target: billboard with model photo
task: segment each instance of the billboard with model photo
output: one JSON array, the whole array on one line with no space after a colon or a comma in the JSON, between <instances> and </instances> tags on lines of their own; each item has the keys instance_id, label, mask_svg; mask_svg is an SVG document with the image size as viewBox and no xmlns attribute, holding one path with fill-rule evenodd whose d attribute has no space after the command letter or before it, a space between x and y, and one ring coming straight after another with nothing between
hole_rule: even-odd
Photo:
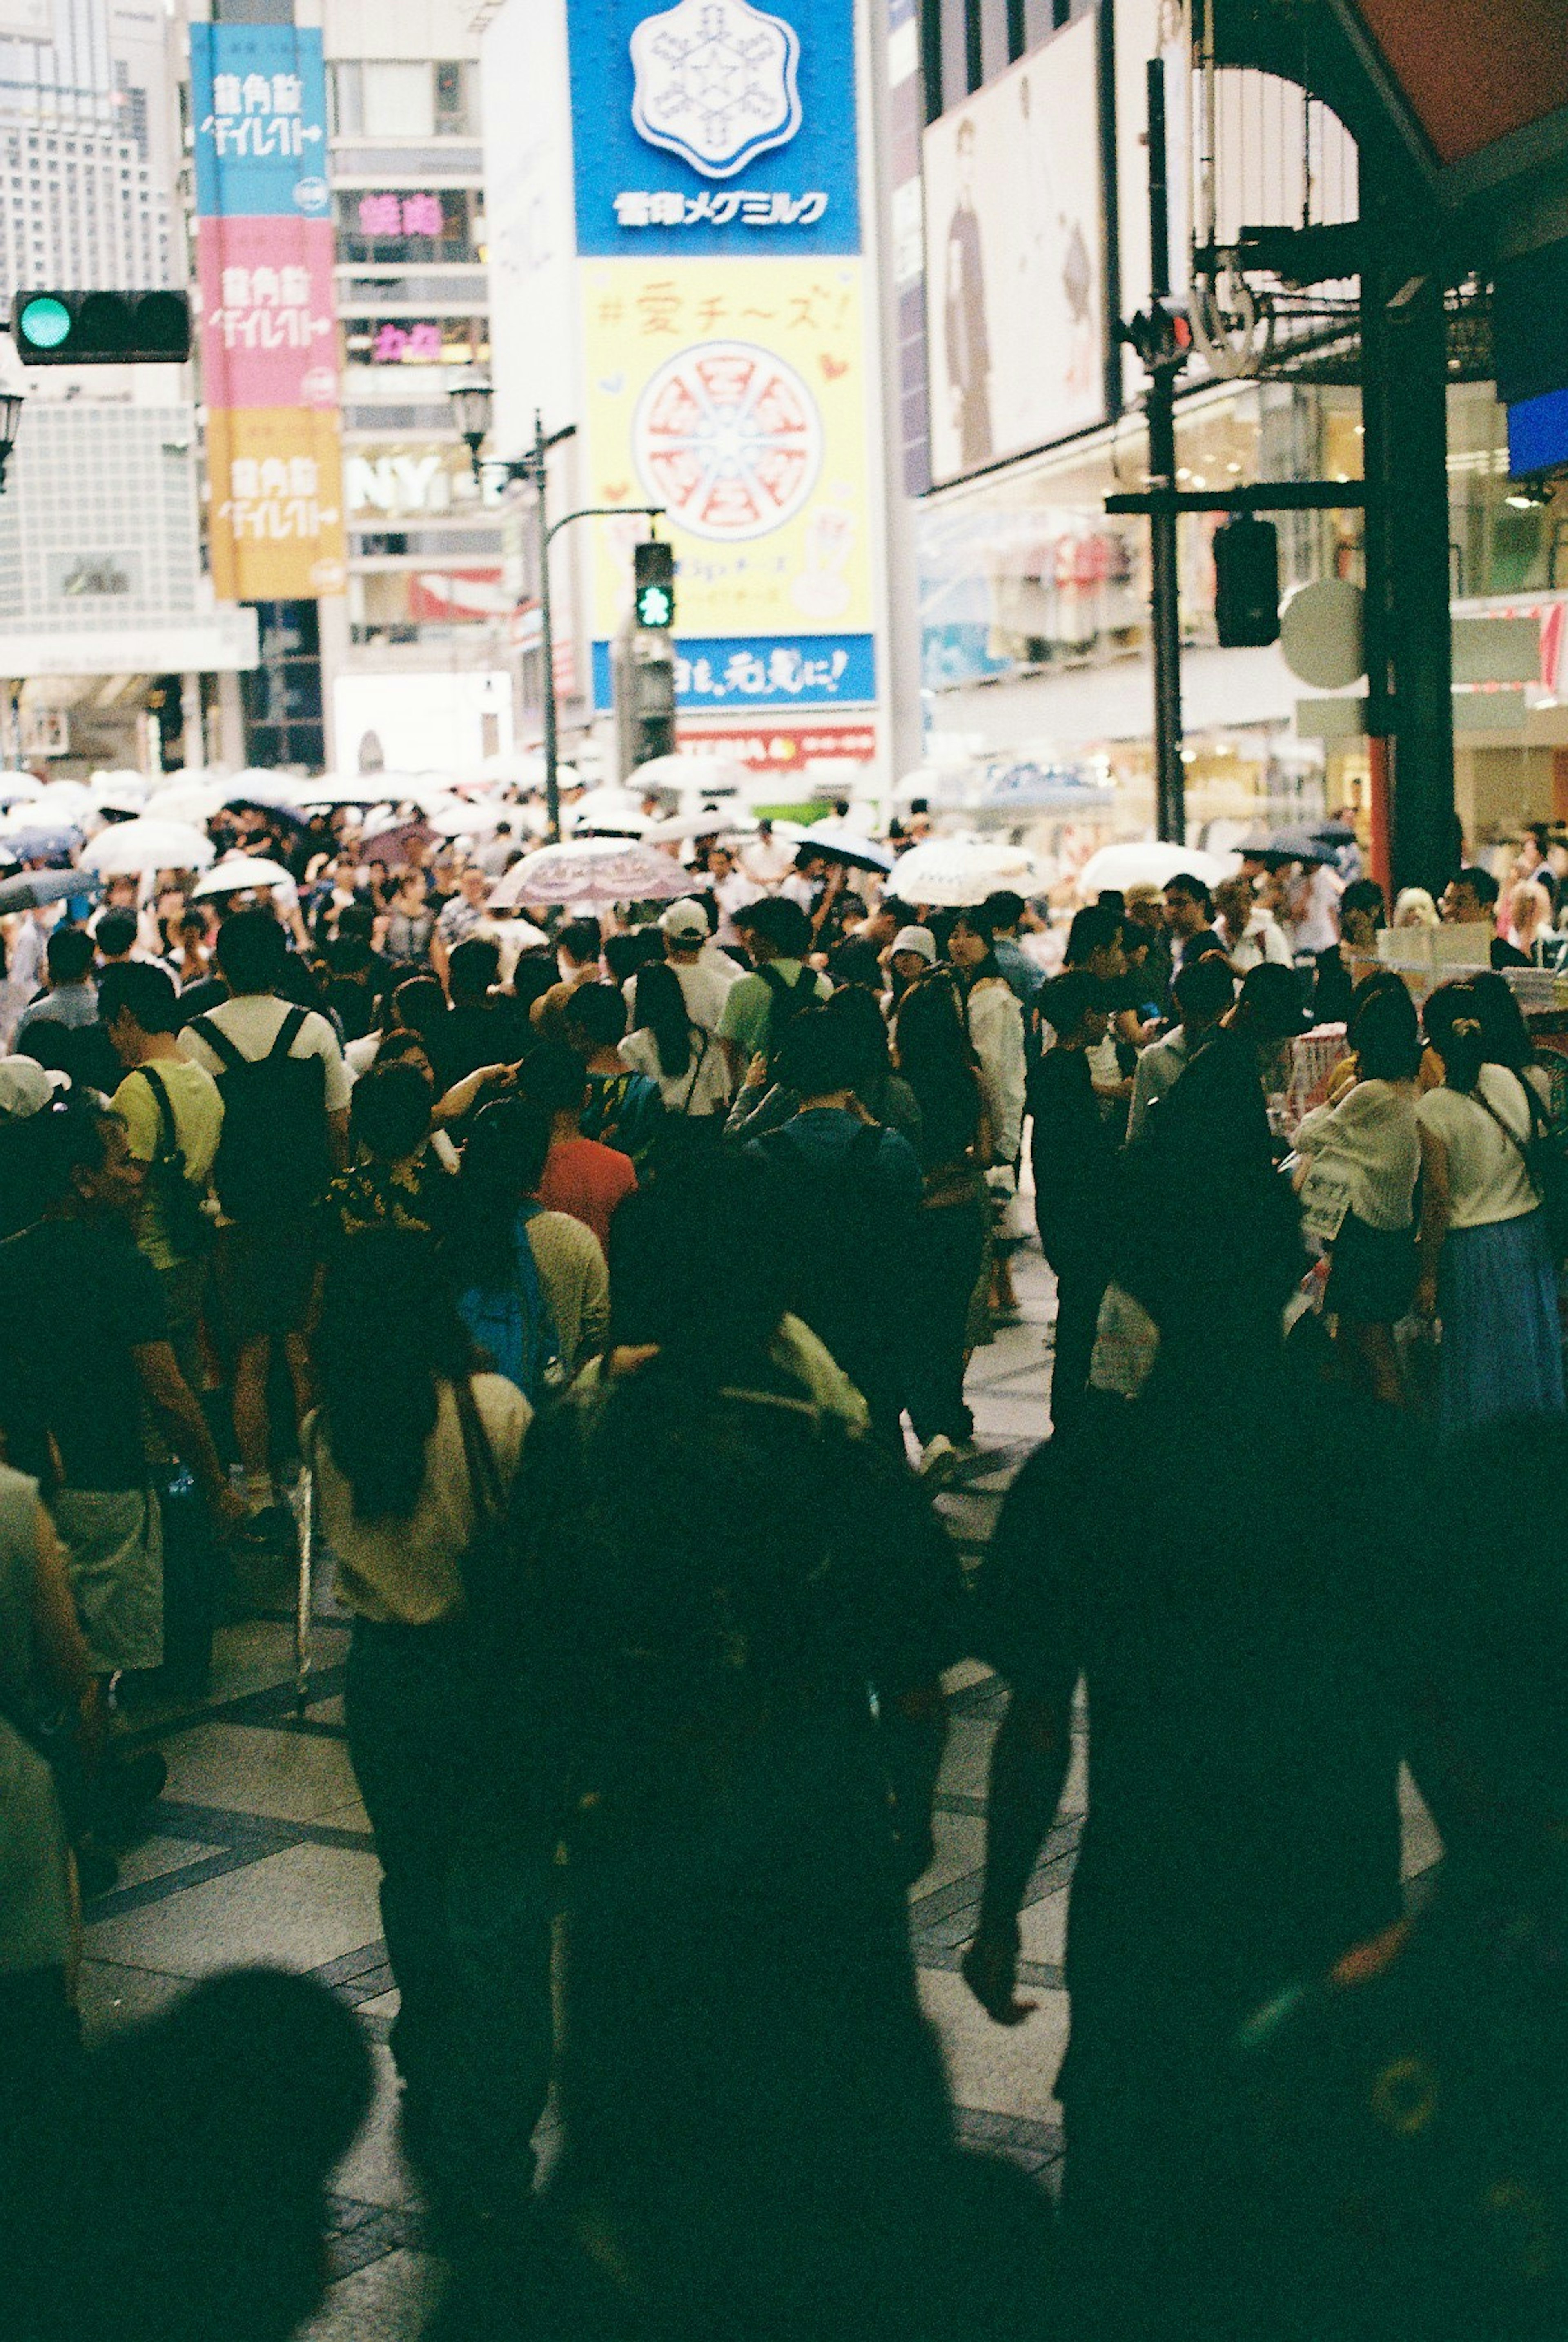
<instances>
[{"instance_id":1,"label":"billboard with model photo","mask_svg":"<svg viewBox=\"0 0 1568 2342\"><path fill-rule=\"evenodd\" d=\"M1091 11L924 131L924 145L932 470L937 483L965 475L1009 455L1054 442L1104 420L1105 317L1097 15Z\"/></svg>"}]
</instances>

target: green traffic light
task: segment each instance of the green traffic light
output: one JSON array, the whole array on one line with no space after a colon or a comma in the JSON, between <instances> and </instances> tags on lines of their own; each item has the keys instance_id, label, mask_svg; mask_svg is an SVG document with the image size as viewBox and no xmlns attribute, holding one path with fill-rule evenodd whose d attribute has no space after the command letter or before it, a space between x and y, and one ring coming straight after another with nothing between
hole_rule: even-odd
<instances>
[{"instance_id":1,"label":"green traffic light","mask_svg":"<svg viewBox=\"0 0 1568 2342\"><path fill-rule=\"evenodd\" d=\"M643 587L637 597L639 625L647 629L664 629L670 626L674 614L674 596L668 588L659 585L650 585Z\"/></svg>"},{"instance_id":2,"label":"green traffic light","mask_svg":"<svg viewBox=\"0 0 1568 2342\"><path fill-rule=\"evenodd\" d=\"M72 315L64 303L52 295L43 295L30 301L24 306L18 324L23 337L35 347L46 350L57 349L65 341L72 330Z\"/></svg>"}]
</instances>

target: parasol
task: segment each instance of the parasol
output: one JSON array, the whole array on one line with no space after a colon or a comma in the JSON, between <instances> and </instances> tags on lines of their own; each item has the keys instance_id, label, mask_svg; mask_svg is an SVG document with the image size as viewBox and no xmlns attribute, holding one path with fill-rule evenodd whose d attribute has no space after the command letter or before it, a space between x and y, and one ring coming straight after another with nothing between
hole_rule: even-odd
<instances>
[{"instance_id":1,"label":"parasol","mask_svg":"<svg viewBox=\"0 0 1568 2342\"><path fill-rule=\"evenodd\" d=\"M266 857L241 855L216 863L190 890L192 897L209 897L292 884L291 875L283 866Z\"/></svg>"},{"instance_id":2,"label":"parasol","mask_svg":"<svg viewBox=\"0 0 1568 2342\"><path fill-rule=\"evenodd\" d=\"M895 857L889 848L834 822L822 822L801 830L796 844L800 852L813 851L827 859L879 875L886 875L894 869Z\"/></svg>"},{"instance_id":3,"label":"parasol","mask_svg":"<svg viewBox=\"0 0 1568 2342\"><path fill-rule=\"evenodd\" d=\"M508 908L520 903L611 905L627 901L678 899L688 893L691 876L670 857L633 839L587 836L542 847L524 856L503 876L488 898L491 909Z\"/></svg>"},{"instance_id":4,"label":"parasol","mask_svg":"<svg viewBox=\"0 0 1568 2342\"><path fill-rule=\"evenodd\" d=\"M203 832L189 824L145 816L105 829L85 846L81 856L81 867L105 875L139 875L162 870L204 869L215 859L215 845Z\"/></svg>"},{"instance_id":5,"label":"parasol","mask_svg":"<svg viewBox=\"0 0 1568 2342\"><path fill-rule=\"evenodd\" d=\"M1210 887L1233 873L1237 864L1234 855L1221 856L1162 841L1123 841L1101 848L1089 857L1074 881L1076 891L1087 901L1105 891L1124 891L1135 886L1151 886L1162 889L1177 873L1188 873Z\"/></svg>"},{"instance_id":6,"label":"parasol","mask_svg":"<svg viewBox=\"0 0 1568 2342\"><path fill-rule=\"evenodd\" d=\"M1039 883L1039 872L1033 857L1021 847L949 836L928 838L900 857L894 866L893 890L901 901L939 907L960 907L978 905L993 893L1004 889L1028 896Z\"/></svg>"},{"instance_id":7,"label":"parasol","mask_svg":"<svg viewBox=\"0 0 1568 2342\"><path fill-rule=\"evenodd\" d=\"M25 873L0 882L0 916L77 896L95 894L101 883L96 876L75 870L53 870Z\"/></svg>"}]
</instances>

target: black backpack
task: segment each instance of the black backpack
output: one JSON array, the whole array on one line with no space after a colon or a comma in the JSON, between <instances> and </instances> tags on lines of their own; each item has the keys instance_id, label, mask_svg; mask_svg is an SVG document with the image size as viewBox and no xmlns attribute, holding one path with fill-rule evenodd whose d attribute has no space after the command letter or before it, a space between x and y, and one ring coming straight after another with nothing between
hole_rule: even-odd
<instances>
[{"instance_id":1,"label":"black backpack","mask_svg":"<svg viewBox=\"0 0 1568 2342\"><path fill-rule=\"evenodd\" d=\"M786 1123L755 1141L755 1149L769 1168L774 1224L769 1236L790 1266L788 1305L817 1335L844 1370L864 1391L868 1378L878 1389L896 1375L900 1339L898 1255L909 1234L876 1177L876 1163L884 1133L881 1126L869 1125L855 1133L838 1166L819 1166L809 1157Z\"/></svg>"},{"instance_id":2,"label":"black backpack","mask_svg":"<svg viewBox=\"0 0 1568 2342\"><path fill-rule=\"evenodd\" d=\"M802 966L793 984L787 981L771 962L756 970L771 996L766 1052L770 1082L778 1079L778 1061L786 1036L797 1015L817 1005L817 972L808 966Z\"/></svg>"},{"instance_id":3,"label":"black backpack","mask_svg":"<svg viewBox=\"0 0 1568 2342\"><path fill-rule=\"evenodd\" d=\"M289 1221L315 1203L331 1176L325 1094L325 1066L319 1056L295 1058L290 1053L307 1013L297 1006L288 1010L267 1056L248 1060L209 1016L197 1017L190 1026L219 1057L223 1069L216 1077L225 1109L223 1130L214 1166L214 1182L225 1212L235 1221Z\"/></svg>"},{"instance_id":4,"label":"black backpack","mask_svg":"<svg viewBox=\"0 0 1568 2342\"><path fill-rule=\"evenodd\" d=\"M158 1206L170 1246L182 1260L195 1259L206 1250L213 1230L203 1210L204 1190L190 1180L185 1153L179 1143L172 1101L164 1080L151 1064L138 1068L155 1094L159 1120L156 1147L148 1173L150 1191Z\"/></svg>"}]
</instances>

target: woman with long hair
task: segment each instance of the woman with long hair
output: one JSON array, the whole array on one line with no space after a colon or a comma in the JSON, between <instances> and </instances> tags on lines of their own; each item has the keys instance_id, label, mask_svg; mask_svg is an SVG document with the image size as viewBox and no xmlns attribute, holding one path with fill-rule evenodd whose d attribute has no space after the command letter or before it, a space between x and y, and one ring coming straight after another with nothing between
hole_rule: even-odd
<instances>
[{"instance_id":1,"label":"woman with long hair","mask_svg":"<svg viewBox=\"0 0 1568 2342\"><path fill-rule=\"evenodd\" d=\"M994 928L982 909L964 909L948 933L948 957L962 986L965 1027L974 1053L988 1134L988 1184L995 1225L991 1300L995 1323L1004 1325L1019 1321L1009 1255L1021 1235L1010 1223L1016 1217L1016 1182L1026 1082L1026 1063L1022 1007L995 959Z\"/></svg>"},{"instance_id":2,"label":"woman with long hair","mask_svg":"<svg viewBox=\"0 0 1568 2342\"><path fill-rule=\"evenodd\" d=\"M493 1363L534 1401L552 1379L569 1378L603 1341L609 1321L608 1275L603 1250L594 1232L568 1213L544 1209L537 1198L552 1137L549 1112L522 1098L509 1097L487 1105L476 1116L464 1151L450 1266L462 1320Z\"/></svg>"},{"instance_id":3,"label":"woman with long hair","mask_svg":"<svg viewBox=\"0 0 1568 2342\"><path fill-rule=\"evenodd\" d=\"M973 1417L964 1399L964 1382L970 1349L970 1307L984 1267L988 1216L979 1156L983 1111L977 1063L951 978L930 973L905 993L899 1008L894 1043L896 1064L921 1112L917 1144L924 1186L911 1268L911 1326L908 1412L922 1446L922 1475L942 1476L951 1470L955 1451L973 1432Z\"/></svg>"},{"instance_id":4,"label":"woman with long hair","mask_svg":"<svg viewBox=\"0 0 1568 2342\"><path fill-rule=\"evenodd\" d=\"M729 1092L727 1062L715 1036L690 1016L678 976L668 962L657 962L641 968L633 988L634 1025L620 1043L620 1056L629 1067L650 1076L657 1084L666 1114L694 1121L708 1120L727 1111Z\"/></svg>"},{"instance_id":5,"label":"woman with long hair","mask_svg":"<svg viewBox=\"0 0 1568 2342\"><path fill-rule=\"evenodd\" d=\"M476 2063L509 2062L516 2105L486 2137L525 2182L532 2169L527 2142L545 2089L549 2041L547 1963L543 2021L523 1979L518 2010L484 2010L485 2058L469 2053L471 2002L464 1994L451 1916L454 1861L481 1721L474 1647L485 1601L487 1542L498 1535L532 1409L514 1383L474 1368L474 1347L455 1312L428 1239L379 1229L346 1240L329 1263L314 1351L322 1404L303 1429L322 1536L336 1557L336 1594L353 1618L345 1703L349 1753L382 1866L381 1908L388 1958L402 2000L388 2042L406 2089L405 2116L440 2159L453 2154L474 2116L471 2084Z\"/></svg>"},{"instance_id":6,"label":"woman with long hair","mask_svg":"<svg viewBox=\"0 0 1568 2342\"><path fill-rule=\"evenodd\" d=\"M1564 1403L1556 1272L1543 1198L1531 1176L1531 1145L1546 1122L1541 1079L1533 1068L1512 1069L1492 1053L1511 1046L1494 1006L1479 985L1458 983L1441 986L1425 1004L1427 1038L1443 1067L1443 1084L1424 1093L1418 1106L1423 1193L1417 1307L1442 1323L1439 1427L1449 1437L1503 1416L1561 1413Z\"/></svg>"}]
</instances>

